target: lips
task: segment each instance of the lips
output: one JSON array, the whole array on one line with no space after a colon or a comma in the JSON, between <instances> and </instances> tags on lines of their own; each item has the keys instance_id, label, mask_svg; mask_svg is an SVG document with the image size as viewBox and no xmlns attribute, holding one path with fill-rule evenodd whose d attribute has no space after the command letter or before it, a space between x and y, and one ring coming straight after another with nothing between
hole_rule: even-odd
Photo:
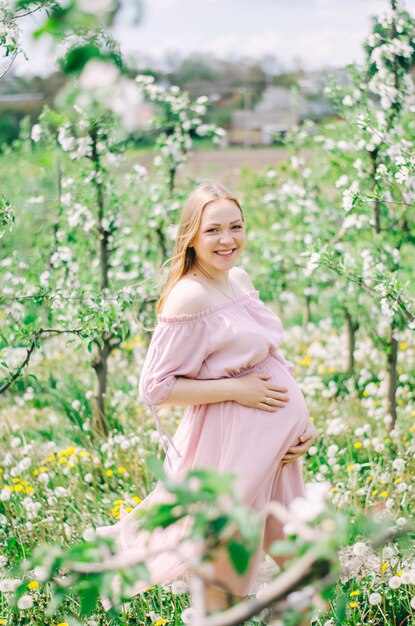
<instances>
[{"instance_id":1,"label":"lips","mask_svg":"<svg viewBox=\"0 0 415 626\"><path fill-rule=\"evenodd\" d=\"M226 257L230 257L236 249L235 248L233 249L226 250L220 251L213 251L220 256Z\"/></svg>"}]
</instances>

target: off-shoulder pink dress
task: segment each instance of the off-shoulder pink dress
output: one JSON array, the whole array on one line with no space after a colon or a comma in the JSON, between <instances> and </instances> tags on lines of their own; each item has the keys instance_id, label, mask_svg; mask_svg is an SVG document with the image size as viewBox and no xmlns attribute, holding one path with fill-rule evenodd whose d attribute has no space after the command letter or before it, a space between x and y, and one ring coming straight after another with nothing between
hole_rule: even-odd
<instances>
[{"instance_id":1,"label":"off-shoulder pink dress","mask_svg":"<svg viewBox=\"0 0 415 626\"><path fill-rule=\"evenodd\" d=\"M302 393L293 376L293 365L284 359L279 349L284 332L278 316L260 300L258 290L236 296L224 303L214 305L197 313L169 316L159 315L142 371L139 388L141 399L150 406L156 417L155 406L164 403L178 376L203 380L245 375L252 372L266 372L271 381L288 389L288 402L274 413L243 406L233 400L187 407L170 446L164 466L166 473L179 479L192 468L213 468L221 472L233 472L237 478L235 487L240 498L248 505L260 512L265 510L270 500L276 500L286 505L295 497L303 495L303 483L300 460L282 466L281 460L288 448L296 443L310 424L309 413ZM189 543L179 543L186 529L185 522L152 534L150 550L158 554L148 562L153 584L166 584L186 573L188 560L197 548ZM134 514L140 508L164 499L166 495L159 482L154 490L133 510L114 525L96 528L97 535L114 537L126 566L146 553L145 540L148 536L138 529ZM216 580L238 595L245 595L252 590L261 552L259 551L246 575L242 577L236 574L225 557L214 564ZM282 528L273 517L264 521L262 545L264 550L275 540L283 537ZM138 580L133 593L142 592L149 585Z\"/></svg>"}]
</instances>

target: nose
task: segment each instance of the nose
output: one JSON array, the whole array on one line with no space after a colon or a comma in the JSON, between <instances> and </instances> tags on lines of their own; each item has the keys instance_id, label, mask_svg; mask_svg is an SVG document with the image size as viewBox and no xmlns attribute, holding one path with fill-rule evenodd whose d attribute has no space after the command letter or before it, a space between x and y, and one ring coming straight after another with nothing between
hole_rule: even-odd
<instances>
[{"instance_id":1,"label":"nose","mask_svg":"<svg viewBox=\"0 0 415 626\"><path fill-rule=\"evenodd\" d=\"M233 241L233 234L229 231L222 231L220 239L221 242L226 242Z\"/></svg>"}]
</instances>

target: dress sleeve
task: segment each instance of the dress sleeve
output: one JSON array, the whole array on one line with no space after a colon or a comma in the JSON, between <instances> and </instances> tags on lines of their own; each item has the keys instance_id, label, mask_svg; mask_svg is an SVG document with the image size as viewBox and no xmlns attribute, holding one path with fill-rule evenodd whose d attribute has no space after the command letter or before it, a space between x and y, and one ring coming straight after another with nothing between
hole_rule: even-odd
<instances>
[{"instance_id":1,"label":"dress sleeve","mask_svg":"<svg viewBox=\"0 0 415 626\"><path fill-rule=\"evenodd\" d=\"M159 316L159 321L154 331L143 366L139 383L139 398L148 405L155 420L157 428L161 437L161 443L166 455L167 460L171 464L169 451L164 442L164 436L168 441L179 457L181 456L175 447L171 437L164 431L160 417L156 409L156 405L162 404L168 397L171 390L178 377L196 378L204 361L209 354L209 334L205 318L196 314L165 317Z\"/></svg>"},{"instance_id":2,"label":"dress sleeve","mask_svg":"<svg viewBox=\"0 0 415 626\"><path fill-rule=\"evenodd\" d=\"M178 376L196 378L202 365L209 353L209 339L206 324L203 319L195 319L195 320L176 322L159 321L154 331L142 369L139 385L139 394L141 399L148 404L155 405L162 404L167 398ZM175 319L182 316L171 316L171 319Z\"/></svg>"},{"instance_id":3,"label":"dress sleeve","mask_svg":"<svg viewBox=\"0 0 415 626\"><path fill-rule=\"evenodd\" d=\"M292 376L294 377L294 364L291 362L285 359L279 350L277 350L274 354L275 357L287 368L291 375Z\"/></svg>"}]
</instances>

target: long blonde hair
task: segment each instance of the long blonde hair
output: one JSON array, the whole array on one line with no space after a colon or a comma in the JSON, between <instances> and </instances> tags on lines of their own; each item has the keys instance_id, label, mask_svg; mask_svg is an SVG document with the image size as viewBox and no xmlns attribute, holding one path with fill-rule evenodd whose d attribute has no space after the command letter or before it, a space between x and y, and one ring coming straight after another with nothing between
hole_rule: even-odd
<instances>
[{"instance_id":1,"label":"long blonde hair","mask_svg":"<svg viewBox=\"0 0 415 626\"><path fill-rule=\"evenodd\" d=\"M162 289L161 295L156 306L156 313L160 313L167 297L180 278L192 268L196 260L195 251L189 245L198 232L204 207L210 202L221 198L231 200L237 205L241 212L242 221L244 218L243 210L239 201L232 195L228 189L218 182L209 180L198 185L185 202L178 228L173 257L166 262L173 261L171 268Z\"/></svg>"}]
</instances>

